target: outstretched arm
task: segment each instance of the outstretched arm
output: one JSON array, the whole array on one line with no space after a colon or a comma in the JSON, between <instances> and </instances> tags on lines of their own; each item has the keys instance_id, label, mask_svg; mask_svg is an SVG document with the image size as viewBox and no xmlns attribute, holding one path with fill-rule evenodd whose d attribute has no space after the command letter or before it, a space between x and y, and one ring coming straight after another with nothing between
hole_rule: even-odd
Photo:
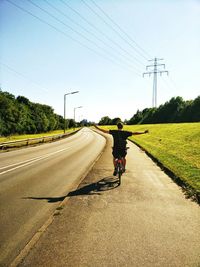
<instances>
[{"instance_id":1,"label":"outstretched arm","mask_svg":"<svg viewBox=\"0 0 200 267\"><path fill-rule=\"evenodd\" d=\"M105 133L109 133L109 130L105 130L100 128L96 125L94 125L95 128Z\"/></svg>"},{"instance_id":2,"label":"outstretched arm","mask_svg":"<svg viewBox=\"0 0 200 267\"><path fill-rule=\"evenodd\" d=\"M149 133L149 130L146 130L142 132L132 132L132 135L137 135Z\"/></svg>"}]
</instances>

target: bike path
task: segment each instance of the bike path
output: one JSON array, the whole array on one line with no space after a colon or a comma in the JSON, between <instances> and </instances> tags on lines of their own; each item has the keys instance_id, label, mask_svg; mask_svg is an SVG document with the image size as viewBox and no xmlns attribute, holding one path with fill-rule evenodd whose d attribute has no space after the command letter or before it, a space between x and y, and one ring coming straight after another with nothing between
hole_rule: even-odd
<instances>
[{"instance_id":1,"label":"bike path","mask_svg":"<svg viewBox=\"0 0 200 267\"><path fill-rule=\"evenodd\" d=\"M19 266L47 266L80 267L85 266L89 267L108 266L154 266L180 266L197 267L200 263L200 234L199 230L200 216L199 206L185 198L180 188L162 171L155 164L143 151L130 142L127 160L127 171L122 177L121 186L117 186L117 179L111 175L113 171L111 153L111 138L108 138L107 145L101 157L79 187L66 196L64 208L54 218L52 223Z\"/></svg>"}]
</instances>

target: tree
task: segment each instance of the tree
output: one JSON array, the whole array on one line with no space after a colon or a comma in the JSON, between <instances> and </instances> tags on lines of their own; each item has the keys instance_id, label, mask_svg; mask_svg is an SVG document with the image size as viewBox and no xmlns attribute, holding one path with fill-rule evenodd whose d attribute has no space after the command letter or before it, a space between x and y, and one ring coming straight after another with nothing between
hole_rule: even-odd
<instances>
[{"instance_id":1,"label":"tree","mask_svg":"<svg viewBox=\"0 0 200 267\"><path fill-rule=\"evenodd\" d=\"M8 135L17 133L16 125L16 121L17 121L19 117L19 113L16 104L15 96L7 92L4 92L0 91L0 112L1 130L2 131L0 134L3 135L7 136Z\"/></svg>"},{"instance_id":2,"label":"tree","mask_svg":"<svg viewBox=\"0 0 200 267\"><path fill-rule=\"evenodd\" d=\"M34 133L40 133L58 129L64 129L64 120L62 116L55 114L53 108L47 105L32 102L24 96L18 96L16 99L14 95L7 92L3 92L0 88L0 135L4 135ZM66 120L66 123L69 128L76 126L74 120Z\"/></svg>"},{"instance_id":3,"label":"tree","mask_svg":"<svg viewBox=\"0 0 200 267\"><path fill-rule=\"evenodd\" d=\"M178 96L179 97L174 97L162 105L161 105L157 108L147 108L142 111L137 110L136 114L128 121L127 120L127 124L135 124L156 123L163 123L184 122L196 122L200 121L200 96L198 97L193 101L192 100L188 101L184 101L183 98Z\"/></svg>"},{"instance_id":4,"label":"tree","mask_svg":"<svg viewBox=\"0 0 200 267\"><path fill-rule=\"evenodd\" d=\"M121 119L119 117L115 117L117 118L112 119L110 124L113 125L117 125L118 122L121 122Z\"/></svg>"},{"instance_id":5,"label":"tree","mask_svg":"<svg viewBox=\"0 0 200 267\"><path fill-rule=\"evenodd\" d=\"M18 103L25 104L23 105L29 106L30 104L29 98L28 100L26 97L22 96L18 96L16 99Z\"/></svg>"},{"instance_id":6,"label":"tree","mask_svg":"<svg viewBox=\"0 0 200 267\"><path fill-rule=\"evenodd\" d=\"M75 123L74 119L69 119L68 122L68 128L72 128L76 127L76 121Z\"/></svg>"},{"instance_id":7,"label":"tree","mask_svg":"<svg viewBox=\"0 0 200 267\"><path fill-rule=\"evenodd\" d=\"M190 121L195 122L200 122L200 96L198 96L193 102L191 105L190 115L191 115Z\"/></svg>"},{"instance_id":8,"label":"tree","mask_svg":"<svg viewBox=\"0 0 200 267\"><path fill-rule=\"evenodd\" d=\"M107 116L103 117L102 117L98 124L101 125L111 125L112 120Z\"/></svg>"},{"instance_id":9,"label":"tree","mask_svg":"<svg viewBox=\"0 0 200 267\"><path fill-rule=\"evenodd\" d=\"M185 102L183 101L182 97L172 97L169 102L167 102L163 105L160 106L156 112L156 122L158 122L163 123L163 122L167 123L174 122L179 122L180 120L180 115L185 106Z\"/></svg>"},{"instance_id":10,"label":"tree","mask_svg":"<svg viewBox=\"0 0 200 267\"><path fill-rule=\"evenodd\" d=\"M87 126L91 125L89 124L91 123L86 120L88 119L84 119L80 121L79 124L80 127Z\"/></svg>"},{"instance_id":11,"label":"tree","mask_svg":"<svg viewBox=\"0 0 200 267\"><path fill-rule=\"evenodd\" d=\"M137 111L135 115L133 115L133 116L128 122L129 125L135 124L139 124L140 122L143 118L142 112L138 110Z\"/></svg>"}]
</instances>

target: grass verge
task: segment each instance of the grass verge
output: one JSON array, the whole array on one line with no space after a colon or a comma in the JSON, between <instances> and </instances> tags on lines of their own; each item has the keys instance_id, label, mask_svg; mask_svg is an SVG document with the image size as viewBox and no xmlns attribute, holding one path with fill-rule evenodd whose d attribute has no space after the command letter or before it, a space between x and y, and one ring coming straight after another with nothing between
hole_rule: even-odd
<instances>
[{"instance_id":1,"label":"grass verge","mask_svg":"<svg viewBox=\"0 0 200 267\"><path fill-rule=\"evenodd\" d=\"M5 138L1 138L0 141L0 152L3 152L15 149L17 149L29 146L38 145L40 144L52 142L61 139L59 138L64 138L68 136L77 132L81 128L77 128L73 129L70 129L66 131L65 136L62 130L58 131L54 131L45 133L38 134L24 135L18 135L12 136Z\"/></svg>"},{"instance_id":2,"label":"grass verge","mask_svg":"<svg viewBox=\"0 0 200 267\"><path fill-rule=\"evenodd\" d=\"M48 136L50 136L62 134L64 133L63 130L54 130L56 131L45 132L47 133L34 134L18 135L13 135L6 137L0 137L0 143L5 142L19 140L33 138L38 138ZM73 132L74 130L72 127L71 129L67 129L66 132L67 133ZM76 130L80 129L78 128L74 129Z\"/></svg>"},{"instance_id":3,"label":"grass verge","mask_svg":"<svg viewBox=\"0 0 200 267\"><path fill-rule=\"evenodd\" d=\"M176 182L184 188L186 192L188 197L194 198L199 204L200 200L200 123L179 123L177 124L165 124L143 125L125 126L123 130L136 131L142 131L148 129L150 133L145 135L134 135L129 139L141 147L157 161L170 175ZM108 128L117 128L112 126Z\"/></svg>"}]
</instances>

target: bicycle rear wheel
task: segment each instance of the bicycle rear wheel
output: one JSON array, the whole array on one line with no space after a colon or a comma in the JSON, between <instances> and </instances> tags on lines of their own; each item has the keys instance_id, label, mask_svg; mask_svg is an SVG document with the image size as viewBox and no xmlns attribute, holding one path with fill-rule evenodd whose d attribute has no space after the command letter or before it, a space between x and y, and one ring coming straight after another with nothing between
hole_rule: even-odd
<instances>
[{"instance_id":1,"label":"bicycle rear wheel","mask_svg":"<svg viewBox=\"0 0 200 267\"><path fill-rule=\"evenodd\" d=\"M117 171L119 182L118 182L120 186L121 184L121 179L122 173L122 169L120 165L120 163L117 168Z\"/></svg>"}]
</instances>

